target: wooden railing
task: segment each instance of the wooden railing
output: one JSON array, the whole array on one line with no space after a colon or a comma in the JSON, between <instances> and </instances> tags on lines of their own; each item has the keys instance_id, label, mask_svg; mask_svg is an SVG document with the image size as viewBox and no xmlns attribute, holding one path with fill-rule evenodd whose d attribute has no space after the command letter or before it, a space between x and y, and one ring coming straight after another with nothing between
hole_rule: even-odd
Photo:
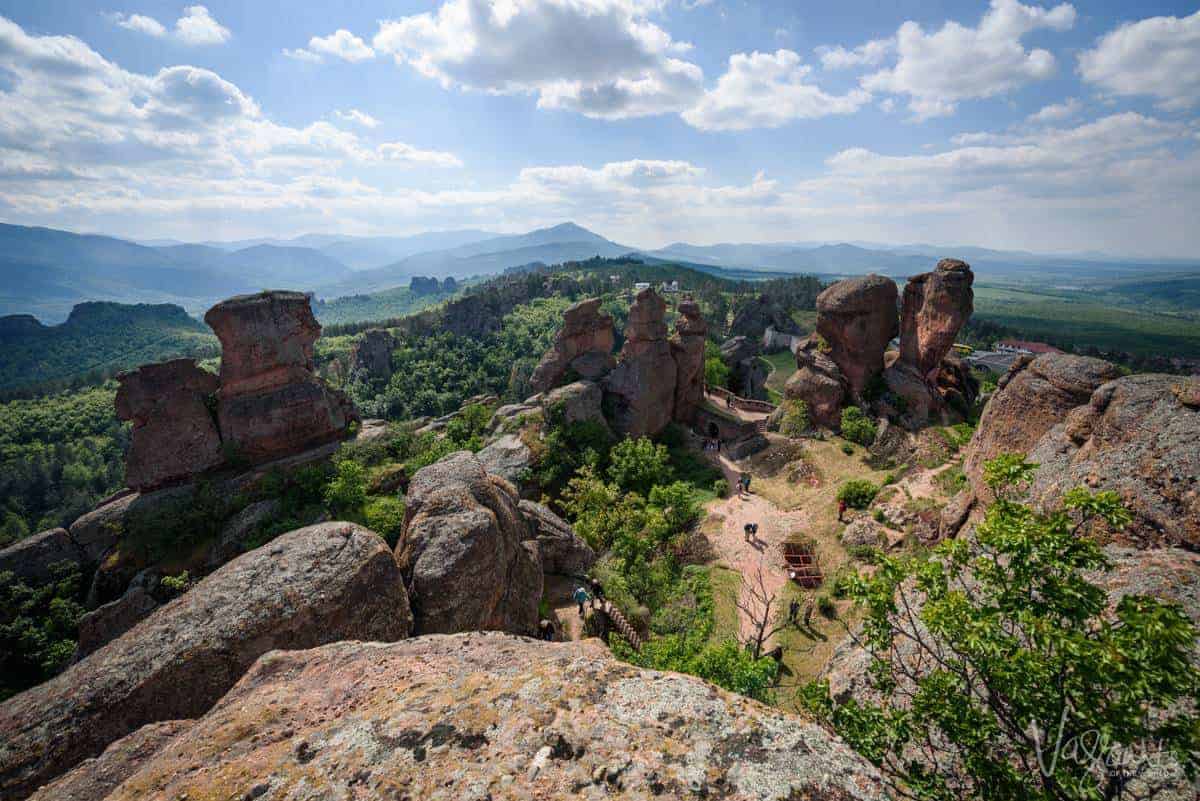
<instances>
[{"instance_id":1,"label":"wooden railing","mask_svg":"<svg viewBox=\"0 0 1200 801\"><path fill-rule=\"evenodd\" d=\"M606 614L622 637L627 641L634 651L640 651L642 644L642 639L617 607L605 599L601 602L600 609Z\"/></svg>"},{"instance_id":2,"label":"wooden railing","mask_svg":"<svg viewBox=\"0 0 1200 801\"><path fill-rule=\"evenodd\" d=\"M728 403L734 408L746 411L757 412L769 414L775 411L777 407L767 401L738 397L726 388L712 386L705 384L705 393L720 398Z\"/></svg>"}]
</instances>

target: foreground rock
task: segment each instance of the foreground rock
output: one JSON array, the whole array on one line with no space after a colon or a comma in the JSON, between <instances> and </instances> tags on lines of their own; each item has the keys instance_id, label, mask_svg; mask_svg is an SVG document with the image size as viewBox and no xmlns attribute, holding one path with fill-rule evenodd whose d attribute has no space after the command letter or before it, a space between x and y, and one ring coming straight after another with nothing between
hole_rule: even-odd
<instances>
[{"instance_id":1,"label":"foreground rock","mask_svg":"<svg viewBox=\"0 0 1200 801\"><path fill-rule=\"evenodd\" d=\"M463 450L416 472L409 486L405 523L396 551L412 607L416 634L495 630L532 635L537 631L539 602L543 593L542 570L536 547L531 552L522 545L533 538L518 506L520 498L515 488L506 480L488 473L476 455Z\"/></svg>"},{"instance_id":2,"label":"foreground rock","mask_svg":"<svg viewBox=\"0 0 1200 801\"><path fill-rule=\"evenodd\" d=\"M828 346L828 355L837 366L855 395L861 393L868 380L883 370L883 355L888 343L899 331L896 305L898 293L895 283L890 279L875 274L836 282L817 296L817 332Z\"/></svg>"},{"instance_id":3,"label":"foreground rock","mask_svg":"<svg viewBox=\"0 0 1200 801\"><path fill-rule=\"evenodd\" d=\"M565 310L563 326L556 335L553 345L544 355L535 369L530 381L534 392L544 392L559 385L569 372L595 381L611 370L615 363L612 354L614 343L614 325L612 316L600 310L600 298L590 298L577 303Z\"/></svg>"},{"instance_id":4,"label":"foreground rock","mask_svg":"<svg viewBox=\"0 0 1200 801\"><path fill-rule=\"evenodd\" d=\"M638 293L631 307L625 334L626 338L616 368L604 379L603 387L613 400L613 424L619 433L632 437L657 435L669 424L673 416L676 381L676 366L667 337L665 318L665 301L652 289L644 289Z\"/></svg>"},{"instance_id":5,"label":"foreground rock","mask_svg":"<svg viewBox=\"0 0 1200 801\"><path fill-rule=\"evenodd\" d=\"M678 798L859 800L885 798L878 771L816 725L715 688L695 678L642 670L618 661L599 642L547 643L495 634L423 637L396 644L343 642L304 652L277 652L265 656L217 706L159 752L108 797L109 801L169 801L212 798L287 801L321 798L450 799L653 797Z\"/></svg>"},{"instance_id":6,"label":"foreground rock","mask_svg":"<svg viewBox=\"0 0 1200 801\"><path fill-rule=\"evenodd\" d=\"M544 574L584 576L596 561L596 554L568 523L544 505L523 499L518 505L529 526L530 533L538 545Z\"/></svg>"},{"instance_id":7,"label":"foreground rock","mask_svg":"<svg viewBox=\"0 0 1200 801\"><path fill-rule=\"evenodd\" d=\"M675 419L687 424L695 423L695 412L703 400L705 348L708 325L702 314L698 303L690 299L683 299L678 306L679 316L675 322L675 331L669 341L676 368L676 382L674 404Z\"/></svg>"},{"instance_id":8,"label":"foreground rock","mask_svg":"<svg viewBox=\"0 0 1200 801\"><path fill-rule=\"evenodd\" d=\"M914 366L923 377L938 368L945 356L949 353L959 331L973 312L973 272L965 262L955 259L941 259L934 271L910 277L904 287L900 336L900 358Z\"/></svg>"},{"instance_id":9,"label":"foreground rock","mask_svg":"<svg viewBox=\"0 0 1200 801\"><path fill-rule=\"evenodd\" d=\"M230 298L209 309L204 318L222 342L222 356L218 402L218 420L223 445L253 462L264 462L344 438L351 423L359 420L352 404L344 394L326 386L314 373L313 345L322 330L313 315L307 295L296 292L273 291Z\"/></svg>"},{"instance_id":10,"label":"foreground rock","mask_svg":"<svg viewBox=\"0 0 1200 801\"><path fill-rule=\"evenodd\" d=\"M218 377L198 367L193 359L176 359L167 362L146 365L118 375L119 388L115 400L117 418L131 422L130 446L126 461L126 486L142 491L185 479L214 467L222 462L221 441L212 410L218 385Z\"/></svg>"},{"instance_id":11,"label":"foreground rock","mask_svg":"<svg viewBox=\"0 0 1200 801\"><path fill-rule=\"evenodd\" d=\"M488 473L502 477L518 489L519 496L532 498L536 496L540 489L532 474L534 463L533 453L518 434L506 434L495 439L475 455Z\"/></svg>"},{"instance_id":12,"label":"foreground rock","mask_svg":"<svg viewBox=\"0 0 1200 801\"><path fill-rule=\"evenodd\" d=\"M1050 508L1060 505L1063 494L1076 486L1116 491L1133 515L1133 522L1120 534L1098 530L1096 536L1115 537L1144 546L1181 545L1200 548L1200 407L1187 404L1187 385L1200 382L1176 376L1147 374L1126 376L1096 388L1086 403L1070 411L1060 423L1047 432L1029 452L1029 460L1040 465L1029 488L1032 502Z\"/></svg>"},{"instance_id":13,"label":"foreground rock","mask_svg":"<svg viewBox=\"0 0 1200 801\"><path fill-rule=\"evenodd\" d=\"M0 704L0 797L20 799L145 723L200 716L211 707L262 653L273 649L305 648L343 639L396 640L409 635L411 616L397 563L378 534L348 523L326 523L294 531L228 564L118 638L53 679Z\"/></svg>"}]
</instances>

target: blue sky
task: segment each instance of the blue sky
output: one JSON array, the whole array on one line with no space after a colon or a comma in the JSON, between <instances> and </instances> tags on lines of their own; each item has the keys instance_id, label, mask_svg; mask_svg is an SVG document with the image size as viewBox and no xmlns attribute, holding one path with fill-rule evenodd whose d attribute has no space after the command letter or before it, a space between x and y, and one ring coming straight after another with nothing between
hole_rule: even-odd
<instances>
[{"instance_id":1,"label":"blue sky","mask_svg":"<svg viewBox=\"0 0 1200 801\"><path fill-rule=\"evenodd\" d=\"M672 242L858 240L978 245L1036 250L1194 256L1200 241L1200 11L1195 3L854 2L821 3L678 0L446 0L442 2L205 2L0 0L0 220L143 238L207 239L308 233L387 234L470 227L515 231L572 219L620 242L646 247Z\"/></svg>"}]
</instances>

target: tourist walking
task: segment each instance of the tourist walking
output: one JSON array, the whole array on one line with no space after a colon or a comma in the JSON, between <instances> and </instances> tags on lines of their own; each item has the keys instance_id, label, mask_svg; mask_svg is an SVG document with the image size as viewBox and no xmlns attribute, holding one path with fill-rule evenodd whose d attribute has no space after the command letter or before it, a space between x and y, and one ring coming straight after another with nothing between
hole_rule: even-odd
<instances>
[{"instance_id":1,"label":"tourist walking","mask_svg":"<svg viewBox=\"0 0 1200 801\"><path fill-rule=\"evenodd\" d=\"M753 527L751 523L745 523L744 528L745 542L751 542L752 533Z\"/></svg>"},{"instance_id":2,"label":"tourist walking","mask_svg":"<svg viewBox=\"0 0 1200 801\"><path fill-rule=\"evenodd\" d=\"M592 578L590 581L592 600L592 608L595 609L598 602L603 606L604 598L604 591L602 585L597 578Z\"/></svg>"},{"instance_id":3,"label":"tourist walking","mask_svg":"<svg viewBox=\"0 0 1200 801\"><path fill-rule=\"evenodd\" d=\"M844 522L844 515L847 508L847 504L845 500L839 498L837 509L837 515L838 522Z\"/></svg>"},{"instance_id":4,"label":"tourist walking","mask_svg":"<svg viewBox=\"0 0 1200 801\"><path fill-rule=\"evenodd\" d=\"M585 588L582 585L578 586L573 595L573 599L578 605L578 610L580 617L584 617L584 605L589 601L591 597Z\"/></svg>"}]
</instances>

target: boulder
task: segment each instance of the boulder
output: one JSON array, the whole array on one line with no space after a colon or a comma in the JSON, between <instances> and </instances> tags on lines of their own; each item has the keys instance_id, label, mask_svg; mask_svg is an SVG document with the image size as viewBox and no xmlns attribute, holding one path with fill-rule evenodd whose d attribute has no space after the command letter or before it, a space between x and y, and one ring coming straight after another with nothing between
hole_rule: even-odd
<instances>
[{"instance_id":1,"label":"boulder","mask_svg":"<svg viewBox=\"0 0 1200 801\"><path fill-rule=\"evenodd\" d=\"M518 434L506 434L494 440L478 452L476 456L488 473L502 477L516 487L522 497L532 498L537 496L538 488L531 474L534 461L533 453Z\"/></svg>"},{"instance_id":2,"label":"boulder","mask_svg":"<svg viewBox=\"0 0 1200 801\"><path fill-rule=\"evenodd\" d=\"M529 526L530 532L538 543L544 573L579 576L585 575L595 562L597 556L589 545L580 538L569 524L544 505L523 499L519 504L519 509Z\"/></svg>"},{"instance_id":3,"label":"boulder","mask_svg":"<svg viewBox=\"0 0 1200 801\"><path fill-rule=\"evenodd\" d=\"M114 789L135 773L155 754L174 738L193 724L193 720L173 720L149 724L111 744L100 756L85 760L68 773L34 793L29 801L104 801Z\"/></svg>"},{"instance_id":4,"label":"boulder","mask_svg":"<svg viewBox=\"0 0 1200 801\"><path fill-rule=\"evenodd\" d=\"M1133 515L1133 522L1122 532L1095 531L1096 535L1115 536L1138 545L1200 547L1200 409L1183 404L1176 390L1187 380L1171 375L1142 374L1123 377L1098 387L1086 403L1064 415L1062 422L1045 433L1029 453L1029 460L1040 465L1029 488L1032 502L1051 508L1060 504L1063 494L1076 486L1116 491Z\"/></svg>"},{"instance_id":5,"label":"boulder","mask_svg":"<svg viewBox=\"0 0 1200 801\"><path fill-rule=\"evenodd\" d=\"M561 415L561 422L566 423L591 421L607 426L602 410L603 393L599 385L591 381L577 381L546 393L542 401L543 409L553 417L555 412Z\"/></svg>"},{"instance_id":6,"label":"boulder","mask_svg":"<svg viewBox=\"0 0 1200 801\"><path fill-rule=\"evenodd\" d=\"M147 575L147 581L134 580L122 596L91 611L81 617L78 624L78 638L72 662L78 662L126 632L157 609L161 603L151 594L151 581L156 585L158 580Z\"/></svg>"},{"instance_id":7,"label":"boulder","mask_svg":"<svg viewBox=\"0 0 1200 801\"><path fill-rule=\"evenodd\" d=\"M1111 364L1098 359L1062 354L1046 354L1036 358L1020 357L999 383L997 390L986 406L966 451L963 468L977 499L990 500L990 494L983 480L983 464L1004 452L1029 454L1048 430L1063 420L1069 411L1089 401L1094 391L1101 385L1118 377L1120 372Z\"/></svg>"},{"instance_id":8,"label":"boulder","mask_svg":"<svg viewBox=\"0 0 1200 801\"><path fill-rule=\"evenodd\" d=\"M603 380L603 389L612 402L612 424L620 434L632 437L658 435L672 420L676 382L676 365L666 338L665 301L650 288L639 291L630 310L625 341L616 367Z\"/></svg>"},{"instance_id":9,"label":"boulder","mask_svg":"<svg viewBox=\"0 0 1200 801\"><path fill-rule=\"evenodd\" d=\"M730 389L741 398L766 399L765 383L770 370L759 358L761 347L758 340L737 335L721 345L721 359L730 369Z\"/></svg>"},{"instance_id":10,"label":"boulder","mask_svg":"<svg viewBox=\"0 0 1200 801\"><path fill-rule=\"evenodd\" d=\"M878 771L838 739L807 718L772 709L689 676L639 669L617 659L598 641L550 643L498 634L433 635L393 644L341 642L305 652L277 652L266 655L218 705L151 758L110 795L108 801L176 801L180 799L266 799L282 801L323 798L428 799L432 801L534 798L721 798L733 801L789 799L872 800L888 797Z\"/></svg>"},{"instance_id":11,"label":"boulder","mask_svg":"<svg viewBox=\"0 0 1200 801\"><path fill-rule=\"evenodd\" d=\"M796 350L797 370L785 385L784 395L791 400L803 400L808 408L809 418L813 425L836 429L840 426L841 408L847 392L846 381L839 368L822 348L818 337L810 337L798 345Z\"/></svg>"},{"instance_id":12,"label":"boulder","mask_svg":"<svg viewBox=\"0 0 1200 801\"><path fill-rule=\"evenodd\" d=\"M146 365L118 375L119 388L116 395L116 412L119 419L131 422L130 445L126 460L126 485L141 491L184 480L217 466L223 461L221 440L211 408L219 384L216 376L198 367L193 359L177 359L166 362Z\"/></svg>"},{"instance_id":13,"label":"boulder","mask_svg":"<svg viewBox=\"0 0 1200 801\"><path fill-rule=\"evenodd\" d=\"M909 277L904 289L900 333L900 354L903 361L915 367L921 376L926 376L940 365L944 357L949 353L959 331L973 312L973 274L968 264L958 259L943 259L938 262L934 271Z\"/></svg>"},{"instance_id":14,"label":"boulder","mask_svg":"<svg viewBox=\"0 0 1200 801\"><path fill-rule=\"evenodd\" d=\"M506 431L519 427L520 423L532 415L541 411L540 403L527 401L523 403L503 405L496 409L488 425L488 432ZM541 396L535 396L539 402Z\"/></svg>"},{"instance_id":15,"label":"boulder","mask_svg":"<svg viewBox=\"0 0 1200 801\"><path fill-rule=\"evenodd\" d=\"M247 546L261 525L283 513L283 505L279 499L267 499L249 504L232 516L223 526L214 544L210 547L206 561L207 569L212 570L224 564L247 550Z\"/></svg>"},{"instance_id":16,"label":"boulder","mask_svg":"<svg viewBox=\"0 0 1200 801\"><path fill-rule=\"evenodd\" d=\"M558 332L551 347L543 356L529 381L535 392L544 392L559 385L570 370L588 379L596 380L613 368L614 362L611 354L614 343L613 317L600 309L601 301L598 297L577 302L566 310L562 327Z\"/></svg>"},{"instance_id":17,"label":"boulder","mask_svg":"<svg viewBox=\"0 0 1200 801\"><path fill-rule=\"evenodd\" d=\"M272 649L305 648L341 639L394 640L408 636L412 618L397 563L378 534L349 523L325 523L284 534L269 544L232 561L122 635L56 677L0 704L0 797L19 799L147 723L200 716L216 702L260 655Z\"/></svg>"},{"instance_id":18,"label":"boulder","mask_svg":"<svg viewBox=\"0 0 1200 801\"><path fill-rule=\"evenodd\" d=\"M508 481L487 472L477 456L462 450L416 472L406 497L405 524L396 551L413 610L415 631L420 634L483 630L497 630L532 635L537 631L539 603L543 590L541 568L522 543L533 538L518 505L518 493Z\"/></svg>"},{"instance_id":19,"label":"boulder","mask_svg":"<svg viewBox=\"0 0 1200 801\"><path fill-rule=\"evenodd\" d=\"M230 298L211 308L204 317L222 343L222 358L218 399L218 420L222 442L243 457L257 464L345 438L351 423L358 420L357 412L345 394L327 387L313 370L313 345L321 330L312 313L308 297L298 292L273 291Z\"/></svg>"},{"instance_id":20,"label":"boulder","mask_svg":"<svg viewBox=\"0 0 1200 801\"><path fill-rule=\"evenodd\" d=\"M899 331L897 308L898 290L891 279L876 274L836 282L821 292L817 299L817 332L827 345L829 356L844 376L851 392L857 395L861 393L869 379L883 370L883 355L888 343Z\"/></svg>"},{"instance_id":21,"label":"boulder","mask_svg":"<svg viewBox=\"0 0 1200 801\"><path fill-rule=\"evenodd\" d=\"M901 359L896 359L883 371L883 378L888 391L896 399L895 404L899 417L907 427L915 429L927 424L932 416L941 409L940 396L936 395L926 381L924 376L915 365Z\"/></svg>"},{"instance_id":22,"label":"boulder","mask_svg":"<svg viewBox=\"0 0 1200 801\"><path fill-rule=\"evenodd\" d=\"M676 369L676 383L674 403L675 419L686 424L694 424L696 410L703 400L705 377L704 367L706 338L708 327L697 303L689 298L679 302L679 315L675 322L675 331L669 341Z\"/></svg>"},{"instance_id":23,"label":"boulder","mask_svg":"<svg viewBox=\"0 0 1200 801\"><path fill-rule=\"evenodd\" d=\"M83 568L85 561L84 556L64 528L54 528L29 536L0 550L0 572L11 572L25 583L34 586L39 586L51 580L54 575L54 566L65 563Z\"/></svg>"},{"instance_id":24,"label":"boulder","mask_svg":"<svg viewBox=\"0 0 1200 801\"><path fill-rule=\"evenodd\" d=\"M378 328L365 331L359 340L352 346L350 356L352 370L362 374L371 380L386 380L392 375L391 356L396 346L396 339L390 332Z\"/></svg>"},{"instance_id":25,"label":"boulder","mask_svg":"<svg viewBox=\"0 0 1200 801\"><path fill-rule=\"evenodd\" d=\"M841 536L842 543L846 548L857 547L877 547L884 543L886 538L881 526L867 516L854 518L843 530Z\"/></svg>"},{"instance_id":26,"label":"boulder","mask_svg":"<svg viewBox=\"0 0 1200 801\"><path fill-rule=\"evenodd\" d=\"M731 336L743 336L757 341L762 339L767 328L772 328L780 334L797 334L801 333L796 323L784 312L770 295L764 293L745 305L735 316L729 332Z\"/></svg>"}]
</instances>

